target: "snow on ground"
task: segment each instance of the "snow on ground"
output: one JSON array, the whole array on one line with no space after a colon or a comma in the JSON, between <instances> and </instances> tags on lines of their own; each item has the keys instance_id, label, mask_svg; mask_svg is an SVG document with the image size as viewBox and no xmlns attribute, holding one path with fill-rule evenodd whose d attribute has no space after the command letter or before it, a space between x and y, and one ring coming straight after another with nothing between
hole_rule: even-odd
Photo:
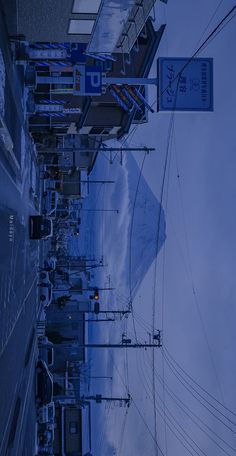
<instances>
[{"instance_id":1,"label":"snow on ground","mask_svg":"<svg viewBox=\"0 0 236 456\"><path fill-rule=\"evenodd\" d=\"M1 50L0 51L0 114L3 118L4 117L5 107L5 98L4 94L5 86L5 66Z\"/></svg>"}]
</instances>

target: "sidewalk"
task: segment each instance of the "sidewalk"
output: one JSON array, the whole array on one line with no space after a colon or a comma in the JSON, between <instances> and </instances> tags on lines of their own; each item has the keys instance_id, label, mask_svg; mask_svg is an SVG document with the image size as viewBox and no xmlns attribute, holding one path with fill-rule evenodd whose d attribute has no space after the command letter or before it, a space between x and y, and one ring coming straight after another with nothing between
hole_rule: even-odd
<instances>
[{"instance_id":1,"label":"sidewalk","mask_svg":"<svg viewBox=\"0 0 236 456\"><path fill-rule=\"evenodd\" d=\"M11 49L10 44L7 27L9 27L9 21L15 23L17 14L15 0L10 0L7 4L0 0L0 48L3 57L5 68L5 115L3 119L6 125L13 143L13 148L9 153L0 141L0 159L3 163L5 168L15 182L21 182L23 189L28 183L29 187L29 196L36 211L40 211L40 199L41 195L39 177L39 171L37 161L37 153L32 139L29 133L25 107L26 101L26 93L24 83L24 66L18 66L14 64L13 53Z\"/></svg>"},{"instance_id":2,"label":"sidewalk","mask_svg":"<svg viewBox=\"0 0 236 456\"><path fill-rule=\"evenodd\" d=\"M2 0L0 0L0 46L5 68L5 88L4 92L5 102L3 120L7 128L13 144L13 149L9 154L2 145L1 150L5 155L5 156L8 161L11 168L11 174L14 179L17 176L20 170L21 164L21 133L22 127L26 132L26 128L24 112L24 85L23 68L16 67L14 64L10 47L10 43L6 25L6 19L3 8Z\"/></svg>"}]
</instances>

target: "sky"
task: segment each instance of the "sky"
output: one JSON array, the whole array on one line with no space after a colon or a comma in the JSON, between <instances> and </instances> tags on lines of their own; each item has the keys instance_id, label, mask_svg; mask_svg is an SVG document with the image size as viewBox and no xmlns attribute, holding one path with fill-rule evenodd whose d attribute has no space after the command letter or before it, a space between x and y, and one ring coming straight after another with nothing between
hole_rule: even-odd
<instances>
[{"instance_id":1,"label":"sky","mask_svg":"<svg viewBox=\"0 0 236 456\"><path fill-rule=\"evenodd\" d=\"M215 456L236 454L236 415L235 375L236 367L234 348L236 312L235 300L236 226L235 208L236 194L236 137L235 118L236 92L234 86L235 70L236 16L206 47L198 57L212 57L214 66L214 111L210 113L156 113L149 115L149 122L135 129L125 142L129 145L155 147L155 151L146 156L144 163L142 151L125 158L121 167L118 155L110 165L108 156L99 155L92 176L116 179L116 184L93 188L86 202L90 207L119 209L120 213L104 212L88 213L81 234L87 239L84 248L97 256L103 255L105 267L95 273L95 280L102 286L113 286L115 291L102 293L102 307L126 308L130 300L128 259L132 265L132 277L142 261L144 244L145 255L132 298L133 316L120 322L101 324L92 333L93 340L119 342L123 331L135 342L135 335L140 342L148 341L153 325L163 332L163 349L145 350L99 350L89 354L93 375L112 375L114 380L92 381L92 392L126 396L129 390L133 400L129 409L113 405L93 405L93 456L167 455L171 456L200 455ZM190 57L196 49L235 3L229 0L182 0L175 2L169 0L167 5L156 2L156 29L163 23L167 24L150 76L155 76L157 57ZM168 163L162 203L164 214L163 226L163 242L156 260L154 255L157 230L156 214L159 209L164 165L168 149ZM149 89L149 100L152 105L156 99L156 87ZM135 203L135 192L142 167L141 178ZM144 233L143 240L136 235L141 228ZM129 244L132 224L132 243L131 255Z\"/></svg>"}]
</instances>

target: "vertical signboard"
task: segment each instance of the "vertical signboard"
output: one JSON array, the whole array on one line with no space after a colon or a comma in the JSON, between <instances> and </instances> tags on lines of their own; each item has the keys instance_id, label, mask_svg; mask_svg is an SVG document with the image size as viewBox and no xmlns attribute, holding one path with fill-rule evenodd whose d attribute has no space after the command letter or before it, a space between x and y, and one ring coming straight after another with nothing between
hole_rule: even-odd
<instances>
[{"instance_id":1,"label":"vertical signboard","mask_svg":"<svg viewBox=\"0 0 236 456\"><path fill-rule=\"evenodd\" d=\"M197 58L193 59L187 58L160 58L158 61L158 78L159 82L158 93L158 103L157 110L160 111L213 111L213 58Z\"/></svg>"}]
</instances>

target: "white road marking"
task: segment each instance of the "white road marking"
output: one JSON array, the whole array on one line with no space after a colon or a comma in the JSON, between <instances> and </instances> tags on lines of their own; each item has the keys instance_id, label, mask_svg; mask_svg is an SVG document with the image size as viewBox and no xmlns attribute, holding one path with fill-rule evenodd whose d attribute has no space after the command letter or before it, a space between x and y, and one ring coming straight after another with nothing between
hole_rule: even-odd
<instances>
[{"instance_id":1,"label":"white road marking","mask_svg":"<svg viewBox=\"0 0 236 456\"><path fill-rule=\"evenodd\" d=\"M28 378L28 380L26 392L24 397L24 401L22 410L20 423L19 430L19 436L16 443L15 448L18 451L14 452L14 456L16 454L17 456L19 449L20 451L20 443L22 431L24 416L25 418L25 410L27 403L29 395L30 390L32 386L32 382L34 374L35 374L34 357L35 352L37 345L37 338L35 338L34 343L34 347L32 354L32 358L30 368L30 372Z\"/></svg>"},{"instance_id":2,"label":"white road marking","mask_svg":"<svg viewBox=\"0 0 236 456\"><path fill-rule=\"evenodd\" d=\"M6 169L1 161L0 160L0 165L6 174L17 190L21 195L21 188L19 187L11 176Z\"/></svg>"},{"instance_id":3,"label":"white road marking","mask_svg":"<svg viewBox=\"0 0 236 456\"><path fill-rule=\"evenodd\" d=\"M13 266L13 270L12 267L9 276L10 278L9 283L11 284L9 285L10 289L10 293L11 291L15 294L14 287L14 282L13 277L15 278L16 265L17 261L17 257L20 244L19 242L18 244L15 251L14 261L12 266ZM9 302L9 298L10 294L8 296L8 300Z\"/></svg>"},{"instance_id":4,"label":"white road marking","mask_svg":"<svg viewBox=\"0 0 236 456\"><path fill-rule=\"evenodd\" d=\"M15 389L13 395L13 399L11 405L10 412L9 412L7 421L3 434L2 438L2 442L0 446L0 454L2 454L2 452L1 452L4 442L4 438L5 440L6 433L8 429L9 423L12 413L13 408L15 405L15 398L19 382L19 379L18 382L16 384Z\"/></svg>"},{"instance_id":5,"label":"white road marking","mask_svg":"<svg viewBox=\"0 0 236 456\"><path fill-rule=\"evenodd\" d=\"M13 397L11 407L9 412L7 421L2 438L2 442L0 446L0 454L2 454L2 448L4 444L4 440L9 426L9 422L12 416L12 412L14 405L15 407L15 402L17 389L19 389L23 379L25 373L25 369L23 366L20 377L17 382L15 388L13 395ZM35 351L37 347L37 338L35 338L34 344L34 348L32 352L32 359L30 367L30 372L29 379L27 387L26 395L25 396L23 412L24 412L25 407L26 397L28 395L28 391L31 377L32 376L32 372L34 372L34 367L33 365L34 361L34 357ZM30 333L31 331L31 327L30 329L27 340L29 340Z\"/></svg>"},{"instance_id":6,"label":"white road marking","mask_svg":"<svg viewBox=\"0 0 236 456\"><path fill-rule=\"evenodd\" d=\"M29 205L34 212L35 212L35 208L30 202Z\"/></svg>"},{"instance_id":7,"label":"white road marking","mask_svg":"<svg viewBox=\"0 0 236 456\"><path fill-rule=\"evenodd\" d=\"M1 301L1 303L3 299L3 295L4 285L3 287L4 281L4 273L1 274L0 290Z\"/></svg>"},{"instance_id":8,"label":"white road marking","mask_svg":"<svg viewBox=\"0 0 236 456\"><path fill-rule=\"evenodd\" d=\"M4 284L4 308L6 308L7 296L7 287L8 277L6 274Z\"/></svg>"},{"instance_id":9,"label":"white road marking","mask_svg":"<svg viewBox=\"0 0 236 456\"><path fill-rule=\"evenodd\" d=\"M0 358L2 355L2 354L4 351L13 332L18 321L24 308L25 304L25 303L27 300L37 279L37 276L36 276L33 281L29 290L25 298L24 299L23 303L20 309L17 314L15 321L7 338L3 348L2 349L0 353Z\"/></svg>"}]
</instances>

